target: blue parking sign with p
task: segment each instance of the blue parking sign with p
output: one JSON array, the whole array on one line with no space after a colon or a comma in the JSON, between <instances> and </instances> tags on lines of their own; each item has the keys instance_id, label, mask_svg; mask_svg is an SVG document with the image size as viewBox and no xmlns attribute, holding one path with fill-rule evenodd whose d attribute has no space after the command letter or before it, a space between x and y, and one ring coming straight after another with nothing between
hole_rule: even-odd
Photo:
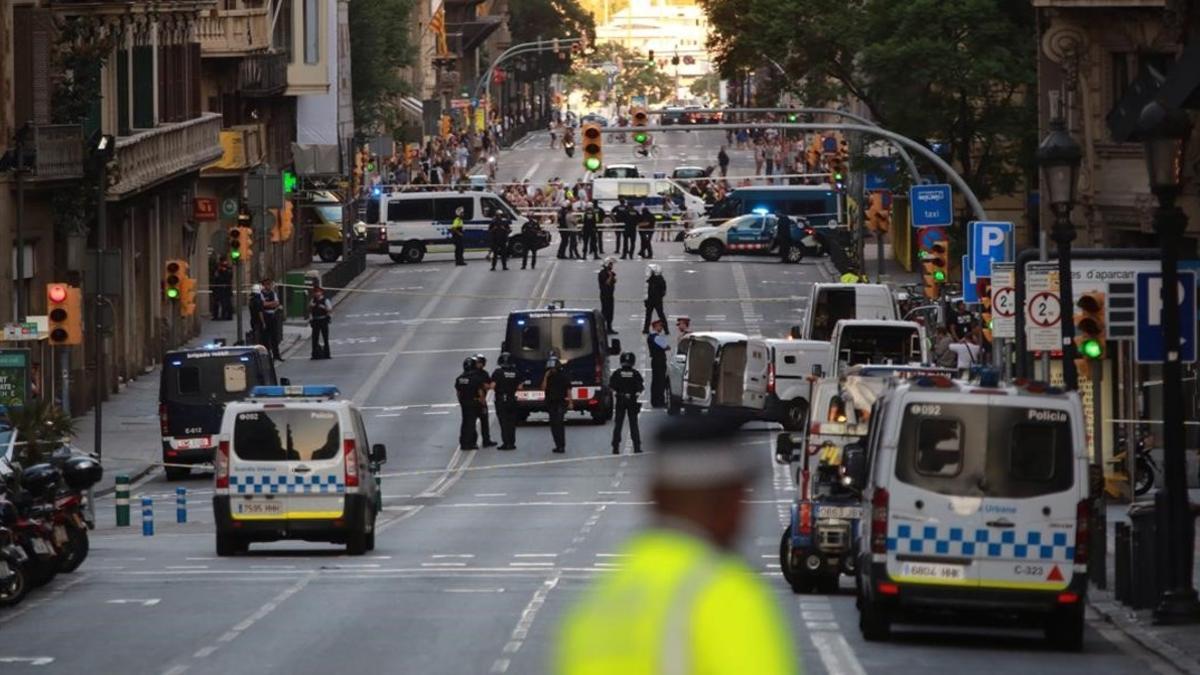
<instances>
[{"instance_id":1,"label":"blue parking sign with p","mask_svg":"<svg viewBox=\"0 0 1200 675\"><path fill-rule=\"evenodd\" d=\"M1013 224L1009 222L989 221L971 221L969 225L969 233L970 265L976 277L991 277L991 262L1008 262L1012 260L1013 238Z\"/></svg>"}]
</instances>

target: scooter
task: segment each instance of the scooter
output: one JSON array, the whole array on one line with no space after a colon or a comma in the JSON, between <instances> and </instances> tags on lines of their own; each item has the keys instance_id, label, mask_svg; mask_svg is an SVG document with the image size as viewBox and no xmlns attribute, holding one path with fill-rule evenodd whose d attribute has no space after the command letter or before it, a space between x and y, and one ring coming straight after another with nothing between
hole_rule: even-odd
<instances>
[{"instance_id":1,"label":"scooter","mask_svg":"<svg viewBox=\"0 0 1200 675\"><path fill-rule=\"evenodd\" d=\"M575 147L575 143L573 138L568 138L563 140L563 146L566 156L570 158L574 156Z\"/></svg>"}]
</instances>

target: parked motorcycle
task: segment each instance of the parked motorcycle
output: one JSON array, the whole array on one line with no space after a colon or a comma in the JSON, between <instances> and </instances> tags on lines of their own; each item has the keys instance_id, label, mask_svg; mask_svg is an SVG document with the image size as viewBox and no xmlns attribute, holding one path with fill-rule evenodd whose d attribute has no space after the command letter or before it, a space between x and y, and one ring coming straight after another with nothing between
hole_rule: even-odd
<instances>
[{"instance_id":1,"label":"parked motorcycle","mask_svg":"<svg viewBox=\"0 0 1200 675\"><path fill-rule=\"evenodd\" d=\"M0 500L0 607L12 606L20 602L28 592L30 586L27 571L29 558L23 549L18 545L12 529L17 519L17 509L7 500Z\"/></svg>"},{"instance_id":2,"label":"parked motorcycle","mask_svg":"<svg viewBox=\"0 0 1200 675\"><path fill-rule=\"evenodd\" d=\"M1138 429L1135 451L1135 470L1132 482L1135 496L1141 496L1153 489L1159 468L1152 455L1149 447L1151 439L1150 433L1144 429ZM1111 463L1114 467L1115 472L1123 474L1127 473L1127 451L1123 450L1113 456Z\"/></svg>"}]
</instances>

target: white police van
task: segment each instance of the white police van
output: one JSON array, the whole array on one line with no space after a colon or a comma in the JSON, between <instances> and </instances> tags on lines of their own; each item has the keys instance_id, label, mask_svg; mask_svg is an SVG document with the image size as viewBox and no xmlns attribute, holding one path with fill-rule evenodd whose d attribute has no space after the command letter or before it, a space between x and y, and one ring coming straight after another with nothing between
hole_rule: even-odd
<instances>
[{"instance_id":1,"label":"white police van","mask_svg":"<svg viewBox=\"0 0 1200 675\"><path fill-rule=\"evenodd\" d=\"M507 218L510 224L509 255L515 257L523 255L525 243L519 233L527 220L496 193L481 191L396 192L383 192L380 197L379 218L386 222L388 255L396 263L420 263L427 253L453 252L454 248L450 233L450 227L456 217L457 210L461 208L464 227L464 246L467 251L485 251L490 249L490 240L487 230L492 218L497 211ZM538 248L543 248L549 244L549 234L545 232Z\"/></svg>"},{"instance_id":2,"label":"white police van","mask_svg":"<svg viewBox=\"0 0 1200 675\"><path fill-rule=\"evenodd\" d=\"M248 400L230 403L225 409L215 460L215 486L214 507L217 556L227 556L246 551L250 543L291 539L344 543L352 556L374 549L375 520L381 508L381 494L376 478L380 466L387 460L383 444L370 445L360 411L349 401L339 399L337 387L323 385L254 387Z\"/></svg>"},{"instance_id":3,"label":"white police van","mask_svg":"<svg viewBox=\"0 0 1200 675\"><path fill-rule=\"evenodd\" d=\"M887 639L892 621L912 618L916 610L988 612L1014 625L1043 627L1048 640L1063 649L1078 650L1082 643L1089 536L1088 521L1090 510L1084 417L1079 397L1038 383L1005 386L962 383L938 376L897 382L878 398L871 414L866 445L849 445L843 453L851 480L863 486L862 499L867 511L860 524L861 548L858 585L861 633L868 640Z\"/></svg>"}]
</instances>

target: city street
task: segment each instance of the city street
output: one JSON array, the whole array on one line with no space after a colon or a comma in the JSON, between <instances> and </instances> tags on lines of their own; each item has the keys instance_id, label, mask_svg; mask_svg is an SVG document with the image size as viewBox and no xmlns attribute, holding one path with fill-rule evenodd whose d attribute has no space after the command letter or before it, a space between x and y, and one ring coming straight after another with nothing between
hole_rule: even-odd
<instances>
[{"instance_id":1,"label":"city street","mask_svg":"<svg viewBox=\"0 0 1200 675\"><path fill-rule=\"evenodd\" d=\"M362 408L370 441L388 446L376 550L362 557L347 557L341 547L293 542L253 545L248 555L218 559L214 551L211 474L169 484L157 470L135 485L133 528L115 528L112 496L101 499L89 558L77 573L61 576L14 608L0 613L0 671L7 673L244 673L263 662L279 673L546 673L560 619L589 582L621 566L621 544L646 520L647 455L609 454L611 427L568 415L566 455L553 455L550 432L541 414L517 430L517 451L457 450L459 415L452 384L464 358L482 352L494 368L508 311L563 301L567 307L598 307L595 261L555 260L555 245L542 251L536 270L489 271L482 254L468 255L468 266L455 267L449 254L432 254L420 265L395 265L385 256L372 256L354 291L338 304L331 329L332 360L310 362L306 340L292 349L278 371L297 384L332 384ZM759 454L763 469L757 484L745 494L749 520L738 551L769 585L792 625L795 649L806 673L985 672L990 674L1178 672L1091 614L1082 655L1054 651L1043 642L1040 626L900 626L889 643L866 643L859 634L852 581L844 577L838 595L794 595L779 572L778 548L794 492L787 470L771 461L775 426L758 422L744 426L739 441ZM780 338L803 317L810 283L833 280L832 267L822 258L784 267L775 258L730 256L711 264L683 252L681 244L655 241L655 257L667 280L666 314L690 316L693 330L727 330ZM500 155L498 180L573 181L582 173L579 156L569 159L539 133ZM617 262L617 337L643 368L650 366L641 327L646 261ZM636 162L647 175L682 165L714 165L723 132L656 133L660 157ZM154 498L156 534L141 536L137 506L140 495ZM632 147L605 141L606 164L633 162ZM646 438L667 416L646 401L641 420ZM188 488L188 523L175 524L175 487ZM748 152L732 151L732 174L748 173L754 166ZM106 453L120 458L123 448L106 446Z\"/></svg>"}]
</instances>

